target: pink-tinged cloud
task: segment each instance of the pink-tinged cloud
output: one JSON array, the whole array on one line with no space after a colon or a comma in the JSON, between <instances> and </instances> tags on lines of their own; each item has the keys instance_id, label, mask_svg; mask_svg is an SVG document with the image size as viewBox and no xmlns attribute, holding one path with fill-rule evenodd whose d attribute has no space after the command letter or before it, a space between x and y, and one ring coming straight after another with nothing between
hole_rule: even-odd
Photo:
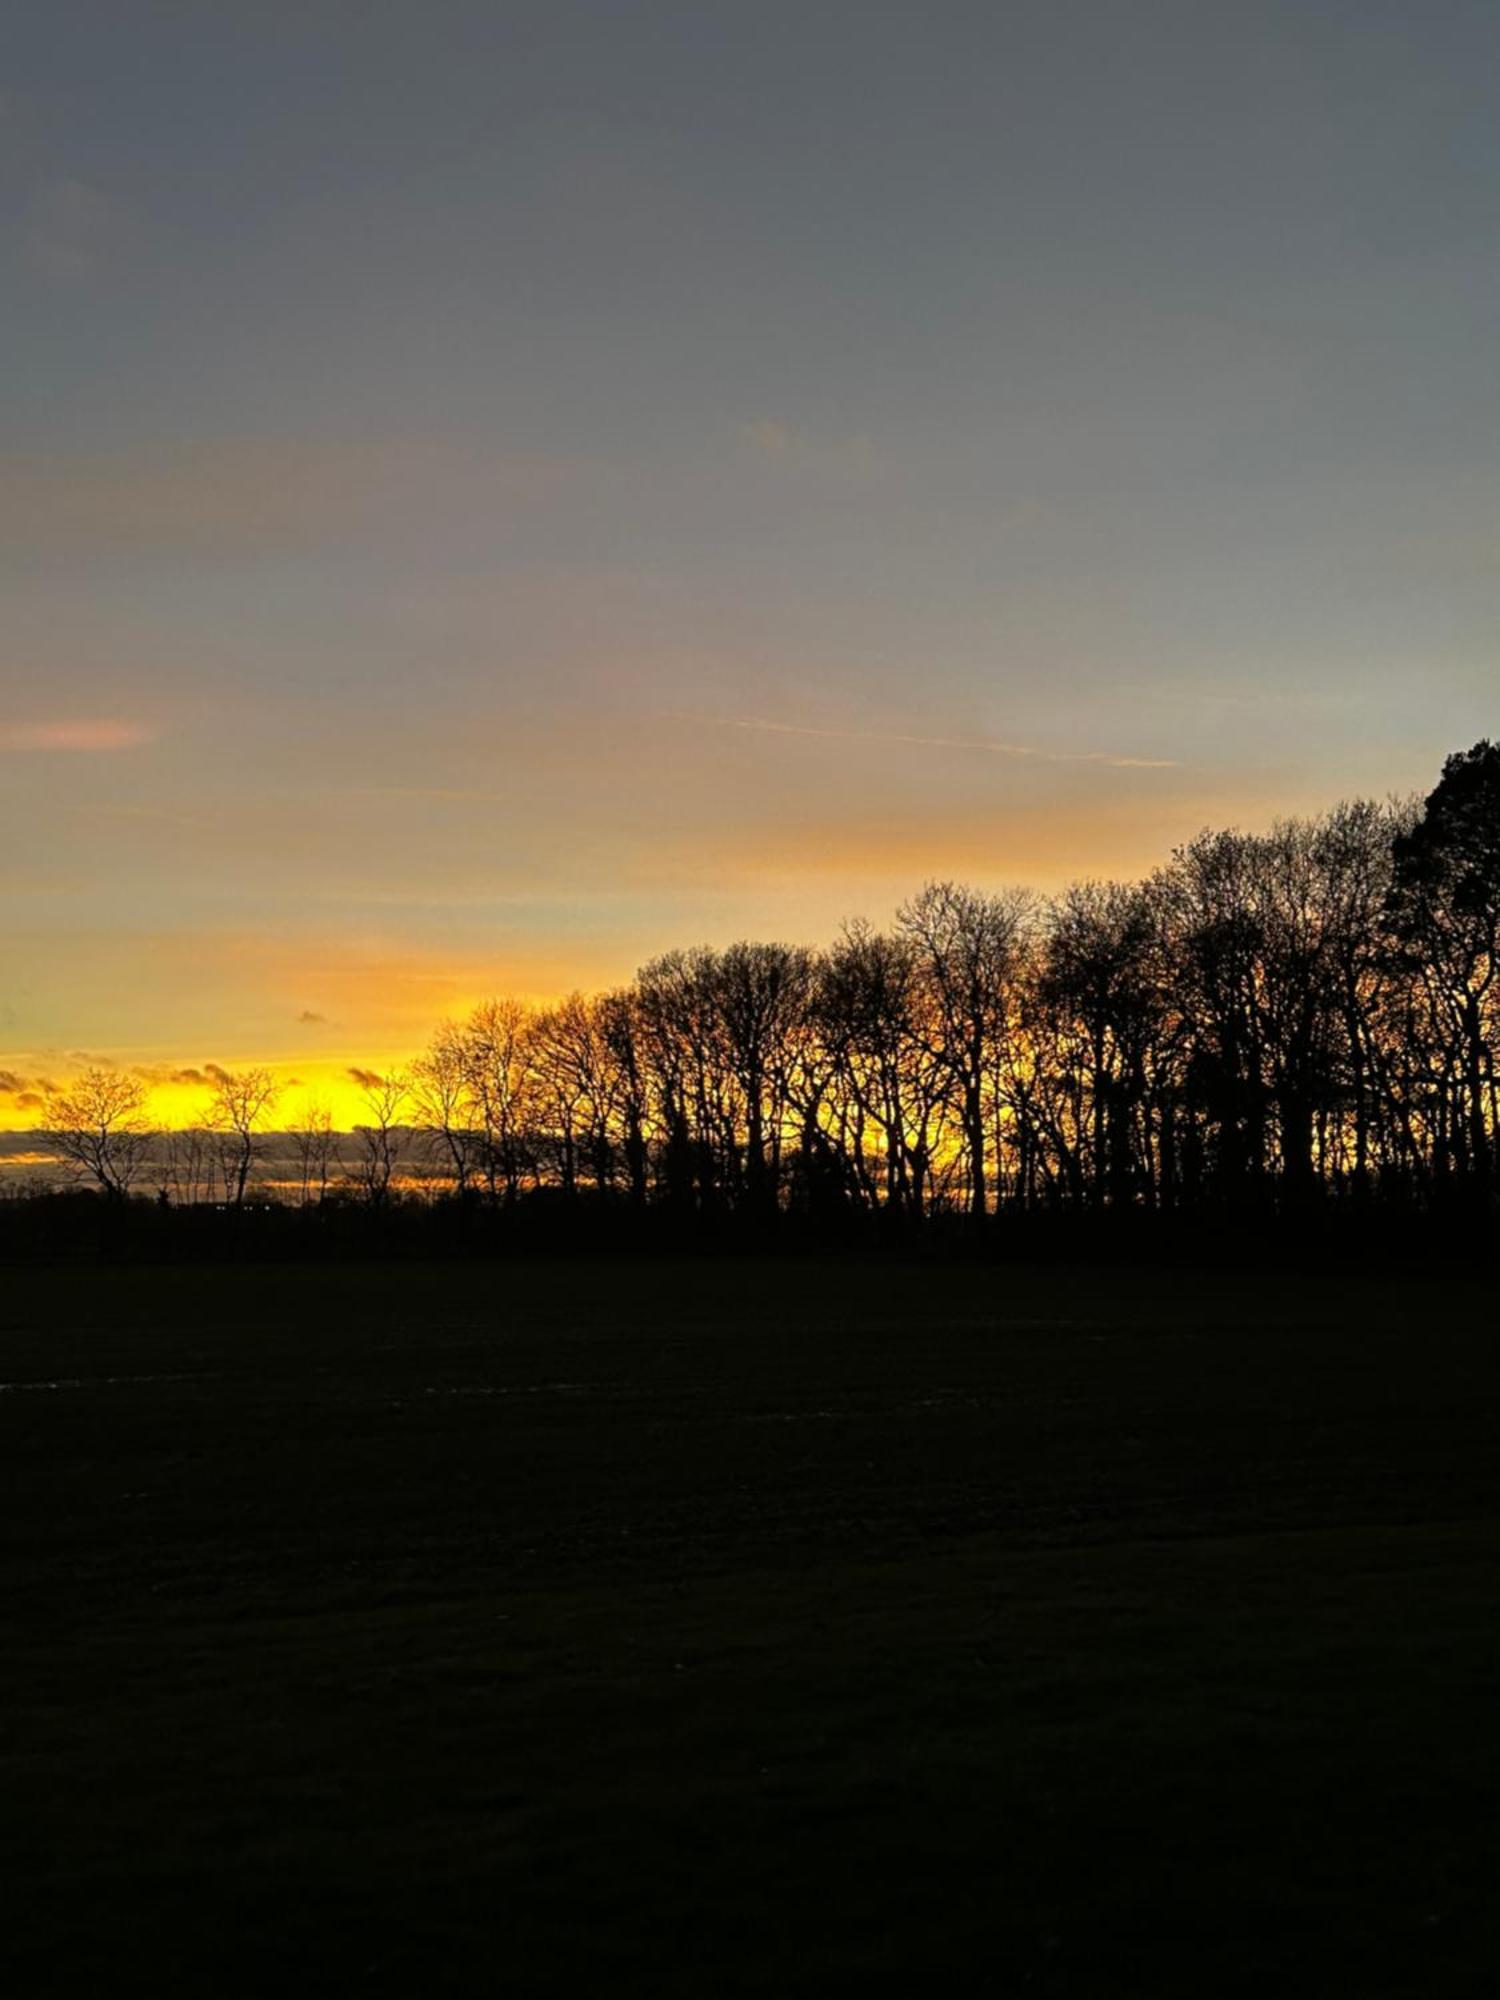
<instances>
[{"instance_id":1,"label":"pink-tinged cloud","mask_svg":"<svg viewBox=\"0 0 1500 2000\"><path fill-rule=\"evenodd\" d=\"M1006 758L1032 760L1047 763L1093 763L1118 768L1153 769L1177 769L1176 760L1114 753L1100 750L1060 751L992 738L918 734L881 730L813 727L748 717L705 717L710 726L741 731L830 740L981 752Z\"/></svg>"},{"instance_id":2,"label":"pink-tinged cloud","mask_svg":"<svg viewBox=\"0 0 1500 2000\"><path fill-rule=\"evenodd\" d=\"M110 752L138 747L153 740L154 732L140 724L113 719L91 718L57 722L0 723L0 751L25 752Z\"/></svg>"}]
</instances>

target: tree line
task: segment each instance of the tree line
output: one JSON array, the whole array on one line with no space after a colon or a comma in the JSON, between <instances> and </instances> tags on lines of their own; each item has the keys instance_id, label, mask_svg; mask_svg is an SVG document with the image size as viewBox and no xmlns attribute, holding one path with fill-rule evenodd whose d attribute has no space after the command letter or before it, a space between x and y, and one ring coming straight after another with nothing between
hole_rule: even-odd
<instances>
[{"instance_id":1,"label":"tree line","mask_svg":"<svg viewBox=\"0 0 1500 2000\"><path fill-rule=\"evenodd\" d=\"M1206 830L1140 883L1082 882L1054 899L930 882L883 929L852 921L826 949L755 942L664 952L621 988L538 1006L502 997L438 1028L422 1055L398 1073L358 1072L368 1115L346 1136L316 1109L293 1129L284 1192L304 1204L350 1195L377 1209L409 1196L417 1172L428 1195L513 1210L536 1196L688 1218L879 1217L904 1227L958 1214L978 1225L1013 1212L1309 1210L1327 1203L1490 1201L1500 1172L1500 746L1484 741L1450 758L1425 801L1347 804L1255 834ZM91 1069L49 1098L46 1140L80 1177L111 1196L154 1187L162 1200L246 1203L278 1100L269 1072L215 1070L202 1129L152 1134L145 1122L146 1085L122 1070Z\"/></svg>"}]
</instances>

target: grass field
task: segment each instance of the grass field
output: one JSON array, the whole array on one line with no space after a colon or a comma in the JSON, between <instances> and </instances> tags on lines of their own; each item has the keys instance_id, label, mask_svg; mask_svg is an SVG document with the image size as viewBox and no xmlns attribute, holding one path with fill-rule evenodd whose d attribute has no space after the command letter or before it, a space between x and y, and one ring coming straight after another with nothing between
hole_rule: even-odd
<instances>
[{"instance_id":1,"label":"grass field","mask_svg":"<svg viewBox=\"0 0 1500 2000\"><path fill-rule=\"evenodd\" d=\"M1480 1994L1497 1978L1500 1759L1500 1348L1490 1287L879 1265L697 1264L6 1273L0 1299L0 1447L5 1455L1 1975L6 1993L621 1992L660 1995L969 1991L1055 1995Z\"/></svg>"}]
</instances>

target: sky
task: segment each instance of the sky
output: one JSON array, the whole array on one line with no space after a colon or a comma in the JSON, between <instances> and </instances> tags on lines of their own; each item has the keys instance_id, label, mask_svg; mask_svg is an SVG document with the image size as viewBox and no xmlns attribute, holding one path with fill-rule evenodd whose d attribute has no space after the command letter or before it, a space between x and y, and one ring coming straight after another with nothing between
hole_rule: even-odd
<instances>
[{"instance_id":1,"label":"sky","mask_svg":"<svg viewBox=\"0 0 1500 2000\"><path fill-rule=\"evenodd\" d=\"M929 877L1037 885L1146 872L1205 823L1256 826L1348 796L1426 789L1446 752L1495 731L1500 616L1500 119L1500 10L1451 0L1173 0L505 4L12 0L0 100L0 1073L34 1083L95 1056L154 1068L267 1060L304 1081L407 1056L440 1018L495 990L546 996L621 980L660 948L748 935L818 941L850 914L880 919Z\"/></svg>"}]
</instances>

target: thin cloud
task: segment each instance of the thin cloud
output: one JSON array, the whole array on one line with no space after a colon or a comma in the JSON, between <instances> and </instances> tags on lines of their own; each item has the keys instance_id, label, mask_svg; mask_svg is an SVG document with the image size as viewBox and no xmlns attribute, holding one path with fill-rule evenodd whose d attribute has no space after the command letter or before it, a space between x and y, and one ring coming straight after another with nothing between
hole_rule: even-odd
<instances>
[{"instance_id":1,"label":"thin cloud","mask_svg":"<svg viewBox=\"0 0 1500 2000\"><path fill-rule=\"evenodd\" d=\"M302 1025L328 1025L328 1019L325 1014L309 1009L303 1009L297 1017L298 1023Z\"/></svg>"},{"instance_id":2,"label":"thin cloud","mask_svg":"<svg viewBox=\"0 0 1500 2000\"><path fill-rule=\"evenodd\" d=\"M140 724L105 717L50 722L0 723L0 751L90 753L109 752L139 747L153 741L153 731Z\"/></svg>"},{"instance_id":3,"label":"thin cloud","mask_svg":"<svg viewBox=\"0 0 1500 2000\"><path fill-rule=\"evenodd\" d=\"M856 730L788 724L750 717L704 717L710 726L742 731L819 739L972 751L1008 758L1053 763L1092 763L1118 768L1162 769L1177 768L1177 760L1139 757L1102 751L1063 752L991 738L942 736L877 730Z\"/></svg>"},{"instance_id":4,"label":"thin cloud","mask_svg":"<svg viewBox=\"0 0 1500 2000\"><path fill-rule=\"evenodd\" d=\"M56 1087L45 1077L30 1077L9 1069L0 1069L0 1097L8 1098L17 1109L24 1111L40 1111L44 1109L47 1095Z\"/></svg>"}]
</instances>

